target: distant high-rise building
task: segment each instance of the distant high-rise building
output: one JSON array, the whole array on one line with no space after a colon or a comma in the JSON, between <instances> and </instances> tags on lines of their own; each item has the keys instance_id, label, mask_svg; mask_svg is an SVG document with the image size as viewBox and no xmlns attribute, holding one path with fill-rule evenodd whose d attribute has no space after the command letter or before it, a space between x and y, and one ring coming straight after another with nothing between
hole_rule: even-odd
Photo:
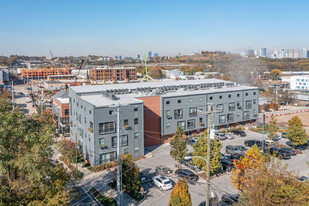
<instances>
[{"instance_id":1,"label":"distant high-rise building","mask_svg":"<svg viewBox=\"0 0 309 206\"><path fill-rule=\"evenodd\" d=\"M136 54L136 59L140 60L139 59L141 58L140 54Z\"/></svg>"},{"instance_id":2,"label":"distant high-rise building","mask_svg":"<svg viewBox=\"0 0 309 206\"><path fill-rule=\"evenodd\" d=\"M260 51L260 57L266 57L267 55L267 49L265 48L261 48Z\"/></svg>"},{"instance_id":3,"label":"distant high-rise building","mask_svg":"<svg viewBox=\"0 0 309 206\"><path fill-rule=\"evenodd\" d=\"M250 57L255 56L255 51L252 49L247 49L246 52L246 56L252 56Z\"/></svg>"},{"instance_id":4,"label":"distant high-rise building","mask_svg":"<svg viewBox=\"0 0 309 206\"><path fill-rule=\"evenodd\" d=\"M279 53L279 51L276 47L274 50L274 55L278 57Z\"/></svg>"},{"instance_id":5,"label":"distant high-rise building","mask_svg":"<svg viewBox=\"0 0 309 206\"><path fill-rule=\"evenodd\" d=\"M286 58L286 54L284 49L282 47L279 52L279 56L277 57L282 58Z\"/></svg>"},{"instance_id":6,"label":"distant high-rise building","mask_svg":"<svg viewBox=\"0 0 309 206\"><path fill-rule=\"evenodd\" d=\"M152 51L149 51L148 54L148 58L152 58Z\"/></svg>"},{"instance_id":7,"label":"distant high-rise building","mask_svg":"<svg viewBox=\"0 0 309 206\"><path fill-rule=\"evenodd\" d=\"M287 51L287 55L286 53L287 58L294 58L294 49L288 49Z\"/></svg>"},{"instance_id":8,"label":"distant high-rise building","mask_svg":"<svg viewBox=\"0 0 309 206\"><path fill-rule=\"evenodd\" d=\"M308 58L308 52L306 48L303 48L302 51L302 58Z\"/></svg>"},{"instance_id":9,"label":"distant high-rise building","mask_svg":"<svg viewBox=\"0 0 309 206\"><path fill-rule=\"evenodd\" d=\"M309 58L309 51L307 51L307 58Z\"/></svg>"},{"instance_id":10,"label":"distant high-rise building","mask_svg":"<svg viewBox=\"0 0 309 206\"><path fill-rule=\"evenodd\" d=\"M158 53L154 53L154 57L158 57L159 56Z\"/></svg>"}]
</instances>

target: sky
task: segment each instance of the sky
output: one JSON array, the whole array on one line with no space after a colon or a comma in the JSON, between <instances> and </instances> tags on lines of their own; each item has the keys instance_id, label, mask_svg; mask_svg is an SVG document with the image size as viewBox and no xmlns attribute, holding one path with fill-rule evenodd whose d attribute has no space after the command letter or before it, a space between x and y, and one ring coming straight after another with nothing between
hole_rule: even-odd
<instances>
[{"instance_id":1,"label":"sky","mask_svg":"<svg viewBox=\"0 0 309 206\"><path fill-rule=\"evenodd\" d=\"M270 50L274 48L309 48L309 41L308 37L309 31L309 1L303 0L176 0L30 0L0 0L0 55L16 54L21 55L50 56L49 49L53 52L54 56L64 56L103 55L115 57L115 55L132 56L143 53L143 44L146 51L152 51L167 56L173 56L179 53L184 54L206 50L217 50L239 52L246 48L253 48L258 50L264 46Z\"/></svg>"}]
</instances>

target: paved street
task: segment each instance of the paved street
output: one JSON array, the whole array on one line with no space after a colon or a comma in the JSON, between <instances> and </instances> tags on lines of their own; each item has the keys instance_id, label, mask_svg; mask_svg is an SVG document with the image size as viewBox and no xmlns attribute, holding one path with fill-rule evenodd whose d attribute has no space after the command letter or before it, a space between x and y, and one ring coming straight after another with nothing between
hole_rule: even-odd
<instances>
[{"instance_id":1,"label":"paved street","mask_svg":"<svg viewBox=\"0 0 309 206\"><path fill-rule=\"evenodd\" d=\"M26 103L26 98L31 98L29 97L25 97L25 93L26 94L28 94L29 91L28 91L26 86L22 85L16 85L15 87L14 85L15 98L15 102L18 106L22 108L22 110L26 113L24 114L30 115L34 114L36 111L34 107L32 107L32 103ZM18 92L23 92L24 94L24 95L18 95Z\"/></svg>"}]
</instances>

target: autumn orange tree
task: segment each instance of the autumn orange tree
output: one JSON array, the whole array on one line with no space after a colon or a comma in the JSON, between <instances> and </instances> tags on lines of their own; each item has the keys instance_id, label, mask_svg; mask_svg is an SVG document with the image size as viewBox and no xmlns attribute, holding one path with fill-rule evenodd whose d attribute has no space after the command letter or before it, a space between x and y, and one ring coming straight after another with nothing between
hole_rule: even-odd
<instances>
[{"instance_id":1,"label":"autumn orange tree","mask_svg":"<svg viewBox=\"0 0 309 206\"><path fill-rule=\"evenodd\" d=\"M181 179L180 178L173 188L171 193L170 195L170 199L168 205L169 206L191 206L192 204L190 195L188 191L188 184L185 180Z\"/></svg>"},{"instance_id":2,"label":"autumn orange tree","mask_svg":"<svg viewBox=\"0 0 309 206\"><path fill-rule=\"evenodd\" d=\"M251 172L256 168L260 167L264 161L264 157L259 151L259 150L255 144L254 146L247 151L244 157L240 158L240 160L234 162L235 167L236 168L231 171L231 177L233 185L233 187L239 190L242 190L244 186L244 178L245 180L247 174Z\"/></svg>"}]
</instances>

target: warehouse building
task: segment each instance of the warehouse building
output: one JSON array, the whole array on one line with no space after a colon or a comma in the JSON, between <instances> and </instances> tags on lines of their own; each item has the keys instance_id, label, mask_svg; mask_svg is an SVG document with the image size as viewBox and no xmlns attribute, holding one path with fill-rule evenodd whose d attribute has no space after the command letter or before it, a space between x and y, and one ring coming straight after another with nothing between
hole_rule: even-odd
<instances>
[{"instance_id":1,"label":"warehouse building","mask_svg":"<svg viewBox=\"0 0 309 206\"><path fill-rule=\"evenodd\" d=\"M86 86L74 87L69 88L71 132L71 139L78 142L85 158L93 165L96 165L116 160L116 117L115 112L119 104L120 112L120 123L121 147L120 152L125 154L130 153L135 157L144 156L144 146L149 146L158 145L168 141L173 135L178 126L182 127L188 135L193 134L197 134L203 131L207 128L207 116L206 111L209 103L216 112L213 117L213 123L216 129L234 127L240 125L246 125L255 121L258 117L258 103L259 97L258 88L246 86L239 86L232 82L214 79L205 79L201 80L171 81L140 83L105 85Z\"/></svg>"}]
</instances>

